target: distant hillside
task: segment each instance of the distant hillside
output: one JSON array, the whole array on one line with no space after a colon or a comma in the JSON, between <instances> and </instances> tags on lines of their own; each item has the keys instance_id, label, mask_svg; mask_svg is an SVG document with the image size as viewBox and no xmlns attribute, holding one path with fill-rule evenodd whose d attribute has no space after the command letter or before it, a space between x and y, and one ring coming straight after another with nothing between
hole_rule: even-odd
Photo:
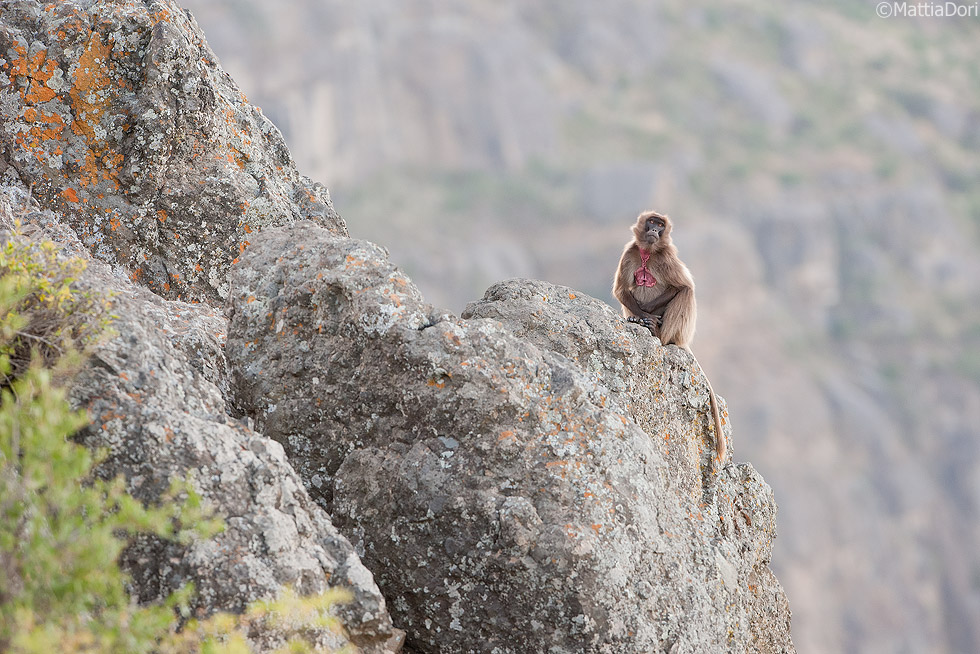
<instances>
[{"instance_id":1,"label":"distant hillside","mask_svg":"<svg viewBox=\"0 0 980 654\"><path fill-rule=\"evenodd\" d=\"M342 3L336 0L187 0L227 69L282 130L301 171L328 185L352 234L384 244L431 301L458 311L496 279L525 275L575 287L609 301L609 278L636 212L653 206L675 217L677 244L699 283L701 322L695 347L741 434L735 456L752 460L772 484L780 503L780 540L773 563L794 608L794 637L802 652L980 652L980 446L980 121L980 19L878 19L873 3L837 1L763 7L755 3L558 1L442 3L438 12L422 1Z\"/></svg>"}]
</instances>

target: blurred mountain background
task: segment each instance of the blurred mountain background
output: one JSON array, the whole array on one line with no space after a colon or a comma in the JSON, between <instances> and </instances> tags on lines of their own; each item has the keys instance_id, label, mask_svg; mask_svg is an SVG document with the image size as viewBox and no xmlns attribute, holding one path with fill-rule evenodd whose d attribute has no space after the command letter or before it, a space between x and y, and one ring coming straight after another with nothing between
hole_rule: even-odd
<instances>
[{"instance_id":1,"label":"blurred mountain background","mask_svg":"<svg viewBox=\"0 0 980 654\"><path fill-rule=\"evenodd\" d=\"M520 275L565 284L617 305L608 292L616 263L637 212L652 207L675 218L675 242L698 283L700 322L694 348L719 393L728 400L737 459L752 461L774 488L781 511L773 567L786 589L794 615L794 639L801 653L960 653L980 651L980 75L980 18L878 18L873 1L747 2L592 0L186 0L225 68L282 131L302 172L327 185L352 235L385 245L433 303L458 312L494 281Z\"/></svg>"}]
</instances>

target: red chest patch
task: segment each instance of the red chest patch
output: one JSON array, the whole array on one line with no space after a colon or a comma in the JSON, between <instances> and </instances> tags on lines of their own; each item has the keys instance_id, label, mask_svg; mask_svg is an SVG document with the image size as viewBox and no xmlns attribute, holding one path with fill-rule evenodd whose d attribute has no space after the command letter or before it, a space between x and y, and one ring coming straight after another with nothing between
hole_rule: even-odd
<instances>
[{"instance_id":1,"label":"red chest patch","mask_svg":"<svg viewBox=\"0 0 980 654\"><path fill-rule=\"evenodd\" d=\"M641 267L635 272L634 277L636 285L644 287L652 287L656 285L657 281L647 266L651 254L641 249L639 251L641 259Z\"/></svg>"}]
</instances>

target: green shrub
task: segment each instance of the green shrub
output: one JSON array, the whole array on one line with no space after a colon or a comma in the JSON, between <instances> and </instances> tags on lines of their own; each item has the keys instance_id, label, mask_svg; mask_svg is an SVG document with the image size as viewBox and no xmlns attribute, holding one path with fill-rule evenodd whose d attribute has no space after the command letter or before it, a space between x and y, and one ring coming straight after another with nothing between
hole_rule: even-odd
<instances>
[{"instance_id":1,"label":"green shrub","mask_svg":"<svg viewBox=\"0 0 980 654\"><path fill-rule=\"evenodd\" d=\"M34 243L15 235L0 247L0 359L0 386L9 386L11 380L21 376L35 357L39 357L41 364L50 367L72 350L87 350L105 330L111 318L109 311L109 298L91 291L78 288L77 281L86 266L85 260L61 257L52 242Z\"/></svg>"},{"instance_id":2,"label":"green shrub","mask_svg":"<svg viewBox=\"0 0 980 654\"><path fill-rule=\"evenodd\" d=\"M69 409L62 390L52 384L52 371L36 365L1 392L0 413L0 571L0 646L13 652L93 651L104 652L150 652L154 634L165 632L174 615L171 606L140 609L132 605L124 588L124 577L115 561L126 543L122 535L143 531L172 537L173 505L148 509L126 493L122 479L107 481L89 478L95 460L89 451L66 438L85 423L85 416Z\"/></svg>"}]
</instances>

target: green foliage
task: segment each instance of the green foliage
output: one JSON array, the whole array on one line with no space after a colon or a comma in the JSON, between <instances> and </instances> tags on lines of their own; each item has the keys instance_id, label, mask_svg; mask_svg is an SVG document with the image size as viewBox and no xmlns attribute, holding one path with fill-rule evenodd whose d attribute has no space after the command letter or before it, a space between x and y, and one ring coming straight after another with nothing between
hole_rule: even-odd
<instances>
[{"instance_id":1,"label":"green foliage","mask_svg":"<svg viewBox=\"0 0 980 654\"><path fill-rule=\"evenodd\" d=\"M109 321L108 300L75 284L85 262L60 258L53 245L11 241L0 249L0 363L4 377L0 397L0 651L13 654L86 653L237 654L251 651L245 636L253 629L274 629L287 642L284 652L314 652L305 637L311 629L340 629L330 610L348 597L340 589L306 600L287 592L279 600L255 604L242 616L221 614L204 621L190 621L180 630L180 616L188 616L192 587L185 587L160 604L139 607L126 592L127 579L117 560L131 535L142 533L185 542L214 535L221 529L220 521L210 519L188 480L177 480L156 506L146 507L126 492L124 479L101 480L93 472L103 453L94 453L70 440L70 435L87 423L85 413L71 410L62 384L82 360L78 351L96 343Z\"/></svg>"},{"instance_id":2,"label":"green foliage","mask_svg":"<svg viewBox=\"0 0 980 654\"><path fill-rule=\"evenodd\" d=\"M149 510L125 492L122 479L85 482L95 461L90 451L65 439L85 422L84 415L69 410L62 390L52 385L52 372L36 365L4 391L0 408L0 515L0 642L7 643L12 652L36 653L58 651L145 652L154 641L152 637L173 620L172 607L138 609L130 604L116 560L125 542L119 535L141 531L172 536L173 505Z\"/></svg>"},{"instance_id":3,"label":"green foliage","mask_svg":"<svg viewBox=\"0 0 980 654\"><path fill-rule=\"evenodd\" d=\"M109 298L78 286L77 281L86 266L84 260L60 257L53 242L35 243L15 236L0 247L0 372L0 386L6 386L25 371L36 354L44 365L50 365L72 349L85 350L104 332L111 318L109 311Z\"/></svg>"},{"instance_id":4,"label":"green foliage","mask_svg":"<svg viewBox=\"0 0 980 654\"><path fill-rule=\"evenodd\" d=\"M173 609L166 607L140 611L131 606L116 561L125 542L117 535L142 531L167 536L173 535L173 508L147 509L125 492L123 479L109 481L89 479L95 456L66 438L87 422L84 414L69 410L64 391L53 382L78 360L77 350L95 342L108 320L104 300L91 293L78 293L74 286L85 262L58 258L54 244L35 244L13 238L0 249L0 369L4 385L0 397L0 609L0 642L14 652L86 651L125 652L149 651L150 635L169 623Z\"/></svg>"},{"instance_id":5,"label":"green foliage","mask_svg":"<svg viewBox=\"0 0 980 654\"><path fill-rule=\"evenodd\" d=\"M174 634L164 642L160 649L160 654L181 654L200 651L204 654L248 654L250 650L245 635L256 630L262 631L274 630L285 640L285 644L275 650L276 654L308 654L324 650L312 646L307 637L310 630L328 631L337 635L340 641L346 641L341 622L331 613L337 605L350 601L350 592L340 588L332 588L318 596L301 598L288 588L273 600L254 602L243 615L218 614L203 622L192 621L178 634ZM353 647L348 644L332 651L336 654L353 654Z\"/></svg>"}]
</instances>

